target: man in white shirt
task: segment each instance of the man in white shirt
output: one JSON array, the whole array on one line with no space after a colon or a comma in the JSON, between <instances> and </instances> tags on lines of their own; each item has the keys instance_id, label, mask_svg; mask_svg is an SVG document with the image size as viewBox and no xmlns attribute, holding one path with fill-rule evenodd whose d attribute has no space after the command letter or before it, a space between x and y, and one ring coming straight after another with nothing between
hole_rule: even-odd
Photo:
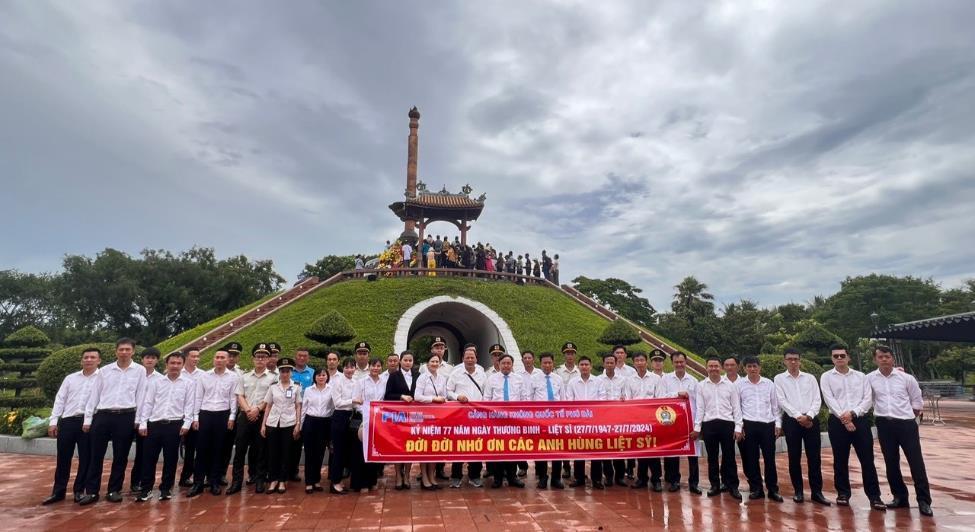
<instances>
[{"instance_id":1,"label":"man in white shirt","mask_svg":"<svg viewBox=\"0 0 975 532\"><path fill-rule=\"evenodd\" d=\"M565 399L564 384L561 378L554 370L554 355L550 353L541 353L540 357L541 371L536 371L531 379L530 384L528 400L535 401L561 401ZM549 486L548 461L535 461L535 468L538 479L537 489L545 489ZM552 462L551 475L551 488L556 489L565 489L561 479L562 465L562 460L556 460Z\"/></svg>"},{"instance_id":2,"label":"man in white shirt","mask_svg":"<svg viewBox=\"0 0 975 532\"><path fill-rule=\"evenodd\" d=\"M485 383L484 401L522 401L526 396L526 388L524 380L513 373L514 358L509 354L505 353L499 357L501 372L490 376ZM523 488L525 484L516 477L516 463L507 461L493 462L489 465L493 471L493 480L492 488L501 488L503 480L507 480L509 487Z\"/></svg>"},{"instance_id":3,"label":"man in white shirt","mask_svg":"<svg viewBox=\"0 0 975 532\"><path fill-rule=\"evenodd\" d=\"M601 388L600 400L607 401L618 401L625 400L625 388L629 379L616 371L618 357L611 353L603 356L603 374L599 376ZM624 477L626 465L626 459L601 460L601 472L605 477L605 486L611 486L615 484L626 486ZM593 484L596 488L596 480L595 473L593 473Z\"/></svg>"},{"instance_id":4,"label":"man in white shirt","mask_svg":"<svg viewBox=\"0 0 975 532\"><path fill-rule=\"evenodd\" d=\"M476 345L470 343L464 346L463 359L463 365L456 368L447 380L446 391L447 400L464 403L483 400L483 391L487 377L483 369L477 363L477 352ZM483 486L481 478L482 468L482 462L468 462L468 481L474 487L479 488ZM450 484L451 488L460 488L462 484L463 472L463 462L455 462L451 464Z\"/></svg>"},{"instance_id":5,"label":"man in white shirt","mask_svg":"<svg viewBox=\"0 0 975 532\"><path fill-rule=\"evenodd\" d=\"M448 362L448 354L446 348L445 338L441 336L434 336L431 346L431 356L436 355L440 357L441 363L437 373L445 378L449 378L455 368L456 367ZM421 374L429 372L425 363L421 365L420 370L419 370Z\"/></svg>"},{"instance_id":6,"label":"man in white shirt","mask_svg":"<svg viewBox=\"0 0 975 532\"><path fill-rule=\"evenodd\" d=\"M580 375L572 379L566 387L565 398L569 401L599 401L602 393L602 384L599 378L591 374L592 366L590 358L586 356L581 356L578 363ZM568 487L585 487L586 483L585 466L585 460L575 460L573 464L573 480ZM602 481L602 466L600 460L590 460L590 476L594 490L604 488Z\"/></svg>"},{"instance_id":7,"label":"man in white shirt","mask_svg":"<svg viewBox=\"0 0 975 532\"><path fill-rule=\"evenodd\" d=\"M138 408L145 392L146 374L142 366L133 363L135 340L123 338L116 342L116 362L106 366L97 373L86 405L82 430L91 433L91 458L85 485L85 495L80 498L79 503L84 506L98 501L105 455L109 441L112 441L113 457L106 499L111 502L122 502L121 492L125 476L128 456L137 428L136 417Z\"/></svg>"},{"instance_id":8,"label":"man in white shirt","mask_svg":"<svg viewBox=\"0 0 975 532\"><path fill-rule=\"evenodd\" d=\"M764 461L765 483L768 493L768 498L777 502L784 502L779 492L775 456L775 439L782 436L781 423L781 414L778 404L776 389L771 380L761 376L761 365L758 357L745 357L744 364L747 376L736 380L742 409L744 439L741 443L742 466L749 483L749 500L757 500L765 497L759 460L760 452Z\"/></svg>"},{"instance_id":9,"label":"man in white shirt","mask_svg":"<svg viewBox=\"0 0 975 532\"><path fill-rule=\"evenodd\" d=\"M134 439L136 450L130 474L130 493L138 494L143 491L140 486L140 482L143 476L143 461L145 436L137 432ZM163 375L156 370L156 366L159 360L160 354L159 350L154 347L149 347L144 349L141 355L141 364L145 369L147 378L146 381L146 390L156 378L163 378Z\"/></svg>"},{"instance_id":10,"label":"man in white shirt","mask_svg":"<svg viewBox=\"0 0 975 532\"><path fill-rule=\"evenodd\" d=\"M514 372L524 380L525 390L530 389L533 376L539 373L538 369L535 366L535 354L531 351L524 351L521 356L522 366ZM526 477L529 465L527 461L518 461L517 466L518 471L517 473L519 477Z\"/></svg>"},{"instance_id":11,"label":"man in white shirt","mask_svg":"<svg viewBox=\"0 0 975 532\"><path fill-rule=\"evenodd\" d=\"M574 342L565 342L562 347L562 351L564 358L564 363L554 371L563 379L563 383L567 386L569 382L580 374L579 369L576 363L577 348ZM562 478L573 478L572 473L572 462L565 459L562 463Z\"/></svg>"},{"instance_id":12,"label":"man in white shirt","mask_svg":"<svg viewBox=\"0 0 975 532\"><path fill-rule=\"evenodd\" d=\"M670 356L674 371L670 373L665 374L661 381L663 388L662 398L685 398L689 401L692 417L695 411L697 379L686 373L686 355L680 351L674 351ZM675 492L679 490L681 477L679 466L679 457L666 457L664 461L664 480L669 484L668 491ZM689 491L698 495L703 493L699 486L699 463L697 456L687 456L688 466L688 483Z\"/></svg>"},{"instance_id":13,"label":"man in white shirt","mask_svg":"<svg viewBox=\"0 0 975 532\"><path fill-rule=\"evenodd\" d=\"M664 391L664 387L662 381L664 374L664 362L667 355L660 349L653 349L650 354L650 372L659 378L655 397L661 397ZM649 478L651 489L656 492L660 492L663 490L661 482L663 473L662 462L660 458L649 458L645 460L649 468Z\"/></svg>"},{"instance_id":14,"label":"man in white shirt","mask_svg":"<svg viewBox=\"0 0 975 532\"><path fill-rule=\"evenodd\" d=\"M220 482L221 486L228 485L225 474L230 465L233 455L233 450L236 439L237 426L235 424L234 428L227 431L220 451L223 462L221 469L221 475ZM238 381L245 371L238 364L238 360L243 348L239 342L230 342L222 348L228 352L227 371L236 375ZM300 443L295 446L300 456ZM297 468L297 459L294 460L295 468Z\"/></svg>"},{"instance_id":15,"label":"man in white shirt","mask_svg":"<svg viewBox=\"0 0 975 532\"><path fill-rule=\"evenodd\" d=\"M364 341L359 341L355 347L354 357L356 364L355 374L352 379L356 381L368 377L370 373L369 364L368 362L371 351L370 345Z\"/></svg>"},{"instance_id":16,"label":"man in white shirt","mask_svg":"<svg viewBox=\"0 0 975 532\"><path fill-rule=\"evenodd\" d=\"M189 431L182 440L183 452L183 463L179 479L179 487L192 487L192 480L194 472L198 431L191 426ZM183 352L185 358L182 375L191 378L195 383L206 372L198 367L200 356L200 352L197 347L191 346Z\"/></svg>"},{"instance_id":17,"label":"man in white shirt","mask_svg":"<svg viewBox=\"0 0 975 532\"><path fill-rule=\"evenodd\" d=\"M800 371L801 356L798 350L790 348L785 351L784 356L786 371L775 376L774 380L779 404L783 412L782 427L785 435L788 452L790 477L794 490L793 500L798 503L804 502L803 480L801 462L803 446L806 453L809 482L813 501L828 507L832 504L822 495L823 483L821 469L821 440L818 416L821 405L820 389L815 377L810 374Z\"/></svg>"},{"instance_id":18,"label":"man in white shirt","mask_svg":"<svg viewBox=\"0 0 975 532\"><path fill-rule=\"evenodd\" d=\"M233 461L232 481L226 492L229 496L242 490L244 481L244 468L246 459L249 475L249 483L255 483L255 493L264 493L268 471L268 460L265 438L260 436L260 429L263 422L265 399L268 390L277 380L266 368L269 352L268 343L257 343L252 349L253 370L246 372L238 381L235 391L238 408L236 423L235 453Z\"/></svg>"},{"instance_id":19,"label":"man in white shirt","mask_svg":"<svg viewBox=\"0 0 975 532\"><path fill-rule=\"evenodd\" d=\"M732 497L738 500L743 499L737 487L739 483L735 458L735 442L742 440L742 418L737 387L726 378L722 377L722 361L718 356L708 357L706 366L709 377L699 383L696 390L697 400L694 422L694 428L690 436L695 440L699 435L704 442L708 456L708 474L711 486L707 494L708 498L721 494L723 484ZM719 450L721 456L719 469Z\"/></svg>"},{"instance_id":20,"label":"man in white shirt","mask_svg":"<svg viewBox=\"0 0 975 532\"><path fill-rule=\"evenodd\" d=\"M144 502L150 500L160 451L163 455L163 467L160 485L160 501L171 499L179 456L179 439L188 432L194 418L195 390L195 381L181 374L185 357L177 352L166 356L166 374L150 381L140 411L139 434L146 439L142 467L142 477L139 483L141 489L135 501Z\"/></svg>"},{"instance_id":21,"label":"man in white shirt","mask_svg":"<svg viewBox=\"0 0 975 532\"><path fill-rule=\"evenodd\" d=\"M84 493L87 470L90 465L90 434L82 430L85 409L101 359L101 351L97 348L91 347L84 350L81 356L81 370L67 376L61 384L57 393L50 417L48 435L56 438L56 466L52 494L43 501L44 506L64 500L71 467L72 458L77 447L79 456L78 467L73 488L74 502L79 502Z\"/></svg>"},{"instance_id":22,"label":"man in white shirt","mask_svg":"<svg viewBox=\"0 0 975 532\"><path fill-rule=\"evenodd\" d=\"M203 492L205 482L209 484L211 494L218 495L222 492L220 480L225 472L220 470L223 463L221 452L226 432L234 427L237 409L236 390L238 379L237 375L226 370L227 356L226 350L220 349L215 352L213 360L214 368L201 376L196 382L196 402L193 426L199 431L199 436L194 476L194 484L187 494L190 498Z\"/></svg>"},{"instance_id":23,"label":"man in white shirt","mask_svg":"<svg viewBox=\"0 0 975 532\"><path fill-rule=\"evenodd\" d=\"M412 260L413 248L408 242L404 242L401 247L401 253L403 257L401 267L405 269L410 268L411 258Z\"/></svg>"},{"instance_id":24,"label":"man in white shirt","mask_svg":"<svg viewBox=\"0 0 975 532\"><path fill-rule=\"evenodd\" d=\"M652 399L657 397L660 384L661 377L648 370L647 365L647 357L645 353L638 352L632 355L636 374L629 378L625 392L626 400ZM642 489L647 487L650 482L649 468L651 464L650 459L642 458L637 460L637 479L631 487L635 489ZM652 483L652 489L657 492L663 491L660 482L659 466Z\"/></svg>"},{"instance_id":25,"label":"man in white shirt","mask_svg":"<svg viewBox=\"0 0 975 532\"><path fill-rule=\"evenodd\" d=\"M876 346L873 358L879 368L866 376L872 391L878 437L886 468L886 475L894 498L887 508L909 508L907 487L900 470L900 450L904 451L910 469L920 513L926 516L932 516L931 495L920 443L918 426L914 418L923 411L923 398L917 380L906 372L895 370L892 350L886 346Z\"/></svg>"},{"instance_id":26,"label":"man in white shirt","mask_svg":"<svg viewBox=\"0 0 975 532\"><path fill-rule=\"evenodd\" d=\"M849 367L849 355L844 345L835 344L829 347L834 367L821 376L820 385L824 401L830 412L827 428L833 453L834 484L838 494L836 503L841 506L849 506L849 500L852 494L849 477L849 459L851 446L855 449L860 466L864 490L874 510L885 511L886 507L881 498L878 477L874 463L872 431L867 415L872 407L872 392L864 374Z\"/></svg>"},{"instance_id":27,"label":"man in white shirt","mask_svg":"<svg viewBox=\"0 0 975 532\"><path fill-rule=\"evenodd\" d=\"M635 373L635 369L626 363L628 352L626 347L622 345L616 345L613 349L613 354L617 360L616 365L616 373L625 379L631 378ZM620 481L624 478L631 481L634 477L634 472L636 465L636 460L631 458L619 461L624 465L623 470L616 471ZM619 481L616 482L621 484Z\"/></svg>"}]
</instances>

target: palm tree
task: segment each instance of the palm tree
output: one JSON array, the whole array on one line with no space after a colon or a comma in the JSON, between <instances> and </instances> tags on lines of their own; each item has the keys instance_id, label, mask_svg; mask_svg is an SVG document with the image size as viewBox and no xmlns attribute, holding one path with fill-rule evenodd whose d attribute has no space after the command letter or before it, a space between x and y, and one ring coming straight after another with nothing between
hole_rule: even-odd
<instances>
[{"instance_id":1,"label":"palm tree","mask_svg":"<svg viewBox=\"0 0 975 532\"><path fill-rule=\"evenodd\" d=\"M686 316L690 324L693 326L695 317L703 316L714 312L714 297L711 293L705 292L708 288L706 284L699 281L693 276L686 276L678 285L674 286L676 291L672 305L672 310L677 314L682 314Z\"/></svg>"}]
</instances>

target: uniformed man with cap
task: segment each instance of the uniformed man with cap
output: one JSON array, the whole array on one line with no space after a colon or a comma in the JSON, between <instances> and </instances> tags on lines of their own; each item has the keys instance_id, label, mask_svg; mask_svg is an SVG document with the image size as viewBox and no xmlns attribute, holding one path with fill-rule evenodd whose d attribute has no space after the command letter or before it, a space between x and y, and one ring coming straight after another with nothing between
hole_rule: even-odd
<instances>
[{"instance_id":1,"label":"uniformed man with cap","mask_svg":"<svg viewBox=\"0 0 975 532\"><path fill-rule=\"evenodd\" d=\"M438 370L438 374L443 376L448 379L456 367L447 362L446 345L444 337L440 336L434 336L431 348L431 355L436 354L441 358L441 364ZM426 364L422 364L420 370L420 374L427 372Z\"/></svg>"},{"instance_id":2,"label":"uniformed man with cap","mask_svg":"<svg viewBox=\"0 0 975 532\"><path fill-rule=\"evenodd\" d=\"M555 369L555 373L561 377L566 387L571 379L580 375L580 371L576 363L577 347L574 342L569 341L564 343L561 349L565 361L562 365ZM562 462L562 474L563 478L572 478L571 461L566 460Z\"/></svg>"},{"instance_id":3,"label":"uniformed man with cap","mask_svg":"<svg viewBox=\"0 0 975 532\"><path fill-rule=\"evenodd\" d=\"M228 354L228 364L226 369L240 376L245 372L243 369L238 366L239 358L243 348L241 344L237 342L230 342L224 346L226 347Z\"/></svg>"},{"instance_id":4,"label":"uniformed man with cap","mask_svg":"<svg viewBox=\"0 0 975 532\"><path fill-rule=\"evenodd\" d=\"M499 344L494 344L489 348L490 354L492 360L492 364L490 367L486 368L485 373L487 377L490 377L492 374L500 372L500 366L499 359L500 355L504 353L504 348Z\"/></svg>"},{"instance_id":5,"label":"uniformed man with cap","mask_svg":"<svg viewBox=\"0 0 975 532\"><path fill-rule=\"evenodd\" d=\"M232 459L234 445L236 438L237 425L235 424L233 429L228 429L221 453L223 464L221 471L223 474L220 479L220 485L227 485L225 474L229 466ZM224 347L228 354L227 371L237 375L238 381L244 372L237 364L243 346L237 341L227 343Z\"/></svg>"},{"instance_id":6,"label":"uniformed man with cap","mask_svg":"<svg viewBox=\"0 0 975 532\"><path fill-rule=\"evenodd\" d=\"M661 482L662 474L662 463L660 458L649 458L645 459L649 466L650 476L650 485L652 490L656 492L662 492L662 486ZM664 373L664 363L667 355L660 349L653 349L650 353L650 371L662 381ZM663 389L662 385L658 384L656 397L661 397L663 393Z\"/></svg>"},{"instance_id":7,"label":"uniformed man with cap","mask_svg":"<svg viewBox=\"0 0 975 532\"><path fill-rule=\"evenodd\" d=\"M256 493L264 493L267 480L267 457L265 440L259 435L265 407L264 401L268 388L278 379L266 369L267 361L270 351L267 343L259 343L252 347L252 357L255 368L243 375L237 385L235 393L238 405L235 446L236 450L233 462L232 482L227 491L228 496L241 491L244 479L244 470L245 458L248 463L249 483L256 483Z\"/></svg>"},{"instance_id":8,"label":"uniformed man with cap","mask_svg":"<svg viewBox=\"0 0 975 532\"><path fill-rule=\"evenodd\" d=\"M268 349L269 353L267 363L267 370L276 378L278 377L277 362L279 356L282 349L281 345L276 342L267 342Z\"/></svg>"},{"instance_id":9,"label":"uniformed man with cap","mask_svg":"<svg viewBox=\"0 0 975 532\"><path fill-rule=\"evenodd\" d=\"M352 379L356 381L368 377L370 373L368 361L371 353L371 348L368 342L364 341L360 341L356 343L354 356L356 364L355 374Z\"/></svg>"}]
</instances>

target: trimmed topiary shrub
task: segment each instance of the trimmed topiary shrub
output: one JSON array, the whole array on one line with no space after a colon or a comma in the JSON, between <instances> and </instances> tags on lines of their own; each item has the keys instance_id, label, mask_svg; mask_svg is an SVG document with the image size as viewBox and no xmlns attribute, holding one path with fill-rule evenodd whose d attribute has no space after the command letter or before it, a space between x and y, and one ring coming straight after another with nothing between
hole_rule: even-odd
<instances>
[{"instance_id":1,"label":"trimmed topiary shrub","mask_svg":"<svg viewBox=\"0 0 975 532\"><path fill-rule=\"evenodd\" d=\"M41 360L50 354L50 349L44 346L50 343L50 339L39 329L33 326L26 326L8 335L3 342L4 348L0 349L0 358L4 363L0 368L0 388L3 392L12 391L13 395L0 392L0 406L10 408L22 406L31 395L35 395L36 380L32 377ZM26 401L18 400L22 398Z\"/></svg>"},{"instance_id":2,"label":"trimmed topiary shrub","mask_svg":"<svg viewBox=\"0 0 975 532\"><path fill-rule=\"evenodd\" d=\"M356 337L356 331L341 313L335 310L331 310L315 321L304 335L309 339L318 342L327 346L343 343Z\"/></svg>"},{"instance_id":3,"label":"trimmed topiary shrub","mask_svg":"<svg viewBox=\"0 0 975 532\"><path fill-rule=\"evenodd\" d=\"M31 325L28 325L8 335L4 340L4 345L10 347L41 347L50 344L50 339L39 329Z\"/></svg>"},{"instance_id":4,"label":"trimmed topiary shrub","mask_svg":"<svg viewBox=\"0 0 975 532\"><path fill-rule=\"evenodd\" d=\"M116 360L114 343L96 343L92 344L82 344L65 348L54 352L41 363L37 371L37 380L45 397L52 403L62 382L66 376L81 369L81 355L85 348L96 347L102 351L102 366L111 363ZM141 352L141 347L136 349Z\"/></svg>"},{"instance_id":5,"label":"trimmed topiary shrub","mask_svg":"<svg viewBox=\"0 0 975 532\"><path fill-rule=\"evenodd\" d=\"M616 319L608 324L601 335L596 341L606 345L622 345L627 346L639 343L641 339L637 330L624 320L620 319Z\"/></svg>"}]
</instances>

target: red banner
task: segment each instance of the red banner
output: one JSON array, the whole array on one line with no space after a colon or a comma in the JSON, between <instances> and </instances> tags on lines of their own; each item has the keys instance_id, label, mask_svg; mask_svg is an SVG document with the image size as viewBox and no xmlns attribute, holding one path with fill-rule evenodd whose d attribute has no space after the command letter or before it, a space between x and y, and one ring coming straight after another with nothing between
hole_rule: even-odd
<instances>
[{"instance_id":1,"label":"red banner","mask_svg":"<svg viewBox=\"0 0 975 532\"><path fill-rule=\"evenodd\" d=\"M485 402L430 404L395 402L372 402L363 425L363 450L366 461L379 463L609 459L696 455L695 445L687 439L694 425L687 400L674 398L625 401L535 402Z\"/></svg>"}]
</instances>

